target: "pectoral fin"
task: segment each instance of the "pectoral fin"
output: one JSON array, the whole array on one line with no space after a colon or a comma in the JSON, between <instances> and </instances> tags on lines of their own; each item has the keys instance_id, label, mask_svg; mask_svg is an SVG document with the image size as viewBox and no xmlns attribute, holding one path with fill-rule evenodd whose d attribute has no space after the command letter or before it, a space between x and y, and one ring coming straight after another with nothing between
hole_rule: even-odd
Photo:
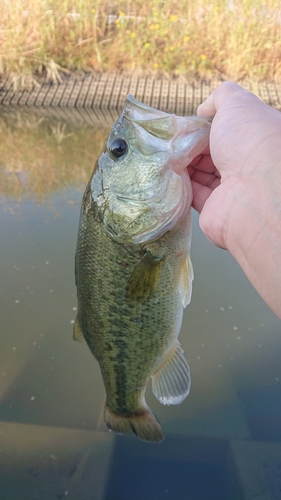
<instances>
[{"instance_id":1,"label":"pectoral fin","mask_svg":"<svg viewBox=\"0 0 281 500\"><path fill-rule=\"evenodd\" d=\"M86 342L85 338L82 331L80 324L77 317L76 318L73 330L73 338L75 341Z\"/></svg>"},{"instance_id":2,"label":"pectoral fin","mask_svg":"<svg viewBox=\"0 0 281 500\"><path fill-rule=\"evenodd\" d=\"M185 307L189 304L191 300L192 290L192 283L194 276L192 263L189 255L188 255L183 263L181 271L179 287L180 287L180 294L182 299L182 303L183 307Z\"/></svg>"},{"instance_id":3,"label":"pectoral fin","mask_svg":"<svg viewBox=\"0 0 281 500\"><path fill-rule=\"evenodd\" d=\"M180 404L185 399L189 392L191 383L190 378L190 370L187 362L184 356L184 352L178 341L169 354L164 362L152 377L152 389L153 393L160 402L165 405Z\"/></svg>"},{"instance_id":4,"label":"pectoral fin","mask_svg":"<svg viewBox=\"0 0 281 500\"><path fill-rule=\"evenodd\" d=\"M153 256L150 252L146 252L144 256L140 261L134 270L128 282L126 292L126 299L136 302L141 302L149 298L155 290L157 286L160 274L160 271L164 261L164 257L157 257Z\"/></svg>"}]
</instances>

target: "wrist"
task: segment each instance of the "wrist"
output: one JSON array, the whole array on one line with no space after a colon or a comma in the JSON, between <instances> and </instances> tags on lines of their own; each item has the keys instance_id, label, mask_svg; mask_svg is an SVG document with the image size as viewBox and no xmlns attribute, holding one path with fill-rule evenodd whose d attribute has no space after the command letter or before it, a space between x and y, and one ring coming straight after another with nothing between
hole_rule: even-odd
<instances>
[{"instance_id":1,"label":"wrist","mask_svg":"<svg viewBox=\"0 0 281 500\"><path fill-rule=\"evenodd\" d=\"M272 196L272 186L269 186L269 191L263 182L255 182L255 187L254 192L249 185L243 187L229 214L228 226L225 235L225 246L230 251L241 267L252 284L264 300L279 317L281 317L281 216L280 207L276 202L276 196ZM281 201L281 192L277 198Z\"/></svg>"}]
</instances>

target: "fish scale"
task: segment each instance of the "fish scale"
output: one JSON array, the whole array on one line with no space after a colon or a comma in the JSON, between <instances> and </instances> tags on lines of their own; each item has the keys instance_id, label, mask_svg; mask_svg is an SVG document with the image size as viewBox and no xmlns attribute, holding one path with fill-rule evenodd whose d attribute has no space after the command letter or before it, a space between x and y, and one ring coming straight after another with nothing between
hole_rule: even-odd
<instances>
[{"instance_id":1,"label":"fish scale","mask_svg":"<svg viewBox=\"0 0 281 500\"><path fill-rule=\"evenodd\" d=\"M170 267L174 264L174 260L164 268L161 281L163 288L170 290L168 304L165 297L153 296L144 304L133 304L125 300L125 292L127 283L139 259L133 256L103 233L99 225L95 220L91 211L88 211L82 227L87 227L87 244L85 245L82 237L78 237L77 260L83 262L83 268L80 267L78 286L80 291L79 302L79 321L86 340L94 356L99 360L107 389L109 385L108 398L114 411L133 413L136 409L135 395L131 393L135 387L146 386L147 380L153 371L154 365L148 372L146 365L150 366L157 355L165 340L162 332L166 331L166 336L173 336L174 332L171 328L175 321L174 317L176 313L175 303L177 299L172 293L172 288L178 295L176 281ZM115 402L119 397L126 402L121 409ZM127 364L123 370L124 363L123 354L127 355ZM128 264L124 266L119 264L122 259ZM151 336L156 324L158 330ZM132 394L133 403L129 403ZM126 387L128 383L128 389L126 395ZM169 324L171 329L166 329Z\"/></svg>"},{"instance_id":2,"label":"fish scale","mask_svg":"<svg viewBox=\"0 0 281 500\"><path fill-rule=\"evenodd\" d=\"M163 404L178 404L188 395L190 383L189 368L177 339L182 321L183 308L190 299L193 274L189 256L191 231L191 217L190 212L191 196L190 181L186 171L176 174L169 165L167 183L167 161L172 163L173 153L173 135L178 136L177 131L169 130L170 140L163 139L163 118L167 127L167 114L139 103L133 97L128 97L124 112L113 127L104 151L98 160L83 197L76 253L76 277L78 309L74 330L74 340L85 340L100 366L106 391L105 421L108 428L119 433L133 432L142 440L160 442L163 438L162 428L145 401L145 391L151 376L153 393ZM201 137L202 128L206 127L206 137L209 132L209 122L203 118L197 127ZM180 133L188 127L190 122L179 123ZM144 117L143 127L140 131L140 116L143 110ZM116 154L110 150L111 144L118 146ZM177 139L176 154L179 159L180 146ZM158 185L163 180L165 189L159 191ZM136 175L142 167L144 175ZM170 123L174 127L177 116ZM116 144L116 138L125 142ZM153 198L155 191L158 198Z\"/></svg>"}]
</instances>

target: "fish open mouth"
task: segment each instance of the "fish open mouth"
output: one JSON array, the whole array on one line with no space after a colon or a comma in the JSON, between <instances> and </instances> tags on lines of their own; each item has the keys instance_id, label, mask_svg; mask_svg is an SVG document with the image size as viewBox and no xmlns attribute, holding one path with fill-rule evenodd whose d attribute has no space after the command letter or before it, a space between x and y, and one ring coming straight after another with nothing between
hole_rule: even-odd
<instances>
[{"instance_id":1,"label":"fish open mouth","mask_svg":"<svg viewBox=\"0 0 281 500\"><path fill-rule=\"evenodd\" d=\"M140 152L145 156L161 152L169 154L170 158L170 166L175 172L181 174L196 156L206 149L209 143L209 134L211 125L212 117L192 116L186 117L178 116L155 109L138 101L130 95L128 95L125 104L123 117L133 124L135 132L136 144Z\"/></svg>"}]
</instances>

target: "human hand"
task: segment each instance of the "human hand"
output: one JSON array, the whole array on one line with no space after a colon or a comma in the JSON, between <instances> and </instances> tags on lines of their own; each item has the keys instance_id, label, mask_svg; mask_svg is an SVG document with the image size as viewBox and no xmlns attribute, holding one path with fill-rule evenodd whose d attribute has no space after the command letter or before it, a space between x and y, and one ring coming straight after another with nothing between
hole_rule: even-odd
<instances>
[{"instance_id":1,"label":"human hand","mask_svg":"<svg viewBox=\"0 0 281 500\"><path fill-rule=\"evenodd\" d=\"M210 150L194 159L188 169L193 184L193 206L201 213L199 221L201 228L207 237L217 246L228 249L236 259L252 283L265 300L281 318L281 114L261 101L257 97L231 82L225 82L216 89L198 109L198 114L205 116L215 115L212 123L210 135Z\"/></svg>"}]
</instances>

